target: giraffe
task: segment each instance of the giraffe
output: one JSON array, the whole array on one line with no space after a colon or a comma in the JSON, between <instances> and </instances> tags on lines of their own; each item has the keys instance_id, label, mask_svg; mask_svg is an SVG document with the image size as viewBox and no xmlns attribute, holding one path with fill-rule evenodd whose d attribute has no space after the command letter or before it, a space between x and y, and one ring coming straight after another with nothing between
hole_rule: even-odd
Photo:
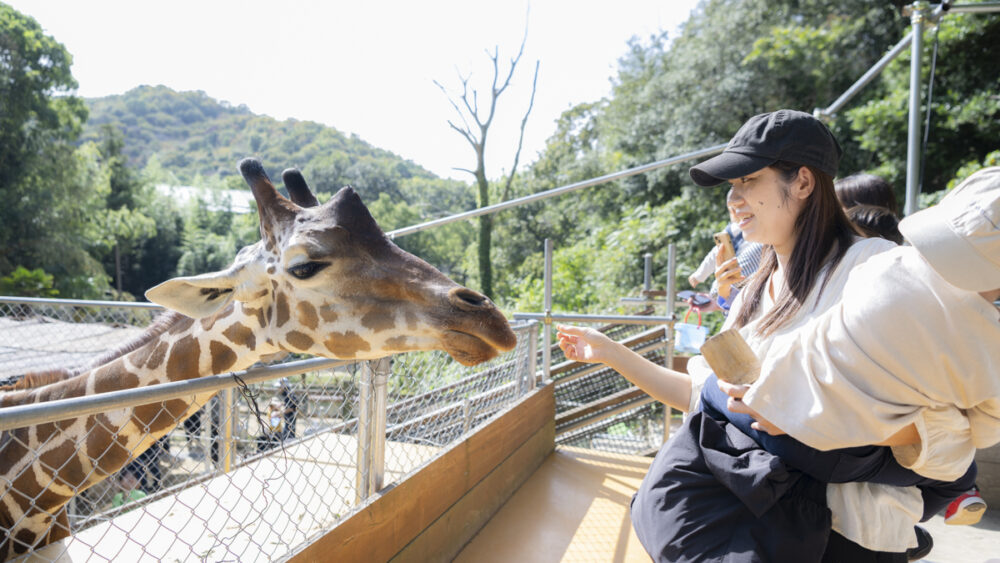
<instances>
[{"instance_id":1,"label":"giraffe","mask_svg":"<svg viewBox=\"0 0 1000 563\"><path fill-rule=\"evenodd\" d=\"M256 159L244 159L238 166L258 205L261 240L241 250L230 267L220 272L171 279L146 291L146 298L171 310L119 353L80 370L57 370L56 381L34 388L0 392L0 407L29 404L241 370L270 354L293 352L340 359L373 359L397 352L440 349L467 366L483 362L516 345L516 337L499 309L486 296L456 284L429 264L397 247L384 235L356 193L347 186L321 206L298 171L290 168L282 174L290 199L280 195ZM69 536L66 506L73 495L92 486L116 472L203 405L213 394L108 412L6 431L0 437L0 524L0 560Z\"/></svg>"}]
</instances>

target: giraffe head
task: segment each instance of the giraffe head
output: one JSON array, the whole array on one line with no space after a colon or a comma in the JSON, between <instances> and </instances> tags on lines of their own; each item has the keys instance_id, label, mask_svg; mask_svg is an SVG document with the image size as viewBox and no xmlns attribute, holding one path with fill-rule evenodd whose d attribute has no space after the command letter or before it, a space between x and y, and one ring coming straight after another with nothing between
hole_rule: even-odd
<instances>
[{"instance_id":1,"label":"giraffe head","mask_svg":"<svg viewBox=\"0 0 1000 563\"><path fill-rule=\"evenodd\" d=\"M457 284L429 264L399 248L382 232L357 194L348 186L320 206L298 170L288 169L282 175L291 200L278 193L258 160L245 158L239 169L252 190L258 206L262 240L241 250L232 265L223 271L168 280L145 293L149 300L199 320L223 314L229 304L253 318L255 338L265 353L282 350L340 359L370 359L404 351L440 349L467 366L483 362L514 346L517 339L503 315L486 296Z\"/></svg>"}]
</instances>

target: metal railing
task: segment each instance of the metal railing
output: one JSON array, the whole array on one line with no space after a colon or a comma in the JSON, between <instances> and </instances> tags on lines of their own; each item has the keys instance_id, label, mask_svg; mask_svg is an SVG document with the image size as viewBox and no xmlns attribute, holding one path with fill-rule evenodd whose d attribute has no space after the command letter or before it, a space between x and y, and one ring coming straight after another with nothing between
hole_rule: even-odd
<instances>
[{"instance_id":1,"label":"metal railing","mask_svg":"<svg viewBox=\"0 0 1000 563\"><path fill-rule=\"evenodd\" d=\"M365 363L318 359L293 359L283 364L254 367L246 371L0 410L0 426L8 443L27 448L18 429L58 420L99 421L101 413L180 398L215 396L115 475L74 495L67 508L72 537L34 552L42 561L77 557L89 560L233 559L244 561L281 559L348 515L385 485L397 482L491 417L508 408L535 386L538 324L516 322L517 348L475 368L465 368L439 352L410 353ZM50 355L65 359L65 349L83 363L131 338L153 319L146 304L0 298L0 369L14 362L22 373L34 365L51 367ZM54 446L53 439L29 449L24 467L47 468L34 462ZM272 404L277 417L257 416L258 407L266 413ZM6 495L11 482L0 480ZM84 354L83 344L95 345Z\"/></svg>"},{"instance_id":2,"label":"metal railing","mask_svg":"<svg viewBox=\"0 0 1000 563\"><path fill-rule=\"evenodd\" d=\"M551 327L553 322L565 322L602 325L599 330L646 358L670 368L673 364L676 287L676 246L669 244L664 295L663 299L635 298L622 298L623 303L665 306L666 316L654 316L649 309L638 315L609 315L552 313L552 241L545 240L544 313L517 312L512 315L515 320L529 320L542 322L543 366L539 379L553 382L556 405L556 443L628 453L645 453L656 450L669 436L674 416L673 411L650 397L603 364L590 364L554 359L562 356L561 351L553 342ZM644 296L652 292L652 256L647 254L644 258ZM657 327L639 331L650 325Z\"/></svg>"}]
</instances>

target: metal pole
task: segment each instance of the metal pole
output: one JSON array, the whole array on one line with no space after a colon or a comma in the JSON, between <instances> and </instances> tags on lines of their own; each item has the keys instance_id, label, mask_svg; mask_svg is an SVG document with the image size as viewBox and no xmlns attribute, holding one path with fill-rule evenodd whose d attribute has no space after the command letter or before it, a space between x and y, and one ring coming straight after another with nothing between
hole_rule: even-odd
<instances>
[{"instance_id":1,"label":"metal pole","mask_svg":"<svg viewBox=\"0 0 1000 563\"><path fill-rule=\"evenodd\" d=\"M386 436L387 400L387 383L391 373L391 357L386 357L368 362L373 365L374 376L373 381L373 426L372 444L371 493L381 490L384 484Z\"/></svg>"},{"instance_id":2,"label":"metal pole","mask_svg":"<svg viewBox=\"0 0 1000 563\"><path fill-rule=\"evenodd\" d=\"M552 278L553 244L552 240L547 238L544 242L544 314L545 312L543 331L543 372L545 381L551 380L551 348L552 326L551 322L552 302Z\"/></svg>"},{"instance_id":3,"label":"metal pole","mask_svg":"<svg viewBox=\"0 0 1000 563\"><path fill-rule=\"evenodd\" d=\"M958 4L950 6L948 10L949 13L983 13L996 12L1000 11L1000 2L983 2L976 4Z\"/></svg>"},{"instance_id":4,"label":"metal pole","mask_svg":"<svg viewBox=\"0 0 1000 563\"><path fill-rule=\"evenodd\" d=\"M382 487L384 476L384 463L386 416L386 386L390 368L390 357L362 362L359 385L358 442L357 446L356 503L360 504Z\"/></svg>"},{"instance_id":5,"label":"metal pole","mask_svg":"<svg viewBox=\"0 0 1000 563\"><path fill-rule=\"evenodd\" d=\"M644 282L644 291L649 292L652 288L652 254L647 252L644 256L644 277L643 275Z\"/></svg>"},{"instance_id":6,"label":"metal pole","mask_svg":"<svg viewBox=\"0 0 1000 563\"><path fill-rule=\"evenodd\" d=\"M535 390L537 383L537 356L538 334L538 321L529 321L527 333L528 342L527 367L525 375L526 391Z\"/></svg>"},{"instance_id":7,"label":"metal pole","mask_svg":"<svg viewBox=\"0 0 1000 563\"><path fill-rule=\"evenodd\" d=\"M668 261L665 297L666 301L666 315L669 319L664 327L666 342L666 357L665 364L668 369L673 369L675 308L676 296L676 246L672 242L668 247ZM664 419L663 442L669 439L671 427L672 409L669 405L664 405Z\"/></svg>"},{"instance_id":8,"label":"metal pole","mask_svg":"<svg viewBox=\"0 0 1000 563\"><path fill-rule=\"evenodd\" d=\"M372 462L371 456L372 412L372 387L374 375L368 362L362 362L360 366L359 387L357 446L356 499L356 504L361 505L371 492L369 485Z\"/></svg>"},{"instance_id":9,"label":"metal pole","mask_svg":"<svg viewBox=\"0 0 1000 563\"><path fill-rule=\"evenodd\" d=\"M924 26L928 9L928 3L922 0L910 4L912 29L909 112L906 191L904 214L909 215L917 211L918 207L921 134L921 83L920 76Z\"/></svg>"},{"instance_id":10,"label":"metal pole","mask_svg":"<svg viewBox=\"0 0 1000 563\"><path fill-rule=\"evenodd\" d=\"M850 87L840 97L827 107L822 109L816 108L813 113L816 118L829 118L836 114L841 108L872 80L894 59L911 44L912 31L903 38L885 55L877 62Z\"/></svg>"},{"instance_id":11,"label":"metal pole","mask_svg":"<svg viewBox=\"0 0 1000 563\"><path fill-rule=\"evenodd\" d=\"M233 453L235 450L233 426L234 422L234 394L232 388L227 388L221 392L218 400L220 401L221 413L218 413L219 419L219 423L222 427L222 443L218 446L222 448L221 454L222 470L225 474L231 471L233 458ZM218 440L218 437L212 436L212 441ZM210 450L212 446L210 443Z\"/></svg>"},{"instance_id":12,"label":"metal pole","mask_svg":"<svg viewBox=\"0 0 1000 563\"><path fill-rule=\"evenodd\" d=\"M462 404L463 428L463 434L468 433L472 426L472 407L470 399L465 399Z\"/></svg>"}]
</instances>

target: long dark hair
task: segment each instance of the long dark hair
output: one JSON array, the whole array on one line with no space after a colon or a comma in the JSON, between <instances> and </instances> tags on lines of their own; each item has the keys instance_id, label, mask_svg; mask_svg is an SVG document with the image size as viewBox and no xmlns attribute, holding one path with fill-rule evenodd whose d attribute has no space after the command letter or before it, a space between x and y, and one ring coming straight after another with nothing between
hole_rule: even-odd
<instances>
[{"instance_id":1,"label":"long dark hair","mask_svg":"<svg viewBox=\"0 0 1000 563\"><path fill-rule=\"evenodd\" d=\"M797 238L786 269L785 282L786 286L777 297L775 306L762 320L757 329L759 335L766 336L771 335L799 311L826 266L832 271L844 256L856 235L856 231L846 216L837 197L831 176L811 166L807 167L815 178L815 186L795 221L794 230ZM748 282L744 302L735 323L738 328L746 326L753 318L761 306L762 296L770 276L777 268L778 262L773 246L767 244L763 251L760 266ZM802 165L780 161L770 166L777 171L786 188L797 176Z\"/></svg>"},{"instance_id":2,"label":"long dark hair","mask_svg":"<svg viewBox=\"0 0 1000 563\"><path fill-rule=\"evenodd\" d=\"M846 209L861 204L877 206L887 208L893 215L898 215L898 209L897 202L893 188L884 178L870 174L855 174L836 181L834 185L837 196L842 205Z\"/></svg>"}]
</instances>

